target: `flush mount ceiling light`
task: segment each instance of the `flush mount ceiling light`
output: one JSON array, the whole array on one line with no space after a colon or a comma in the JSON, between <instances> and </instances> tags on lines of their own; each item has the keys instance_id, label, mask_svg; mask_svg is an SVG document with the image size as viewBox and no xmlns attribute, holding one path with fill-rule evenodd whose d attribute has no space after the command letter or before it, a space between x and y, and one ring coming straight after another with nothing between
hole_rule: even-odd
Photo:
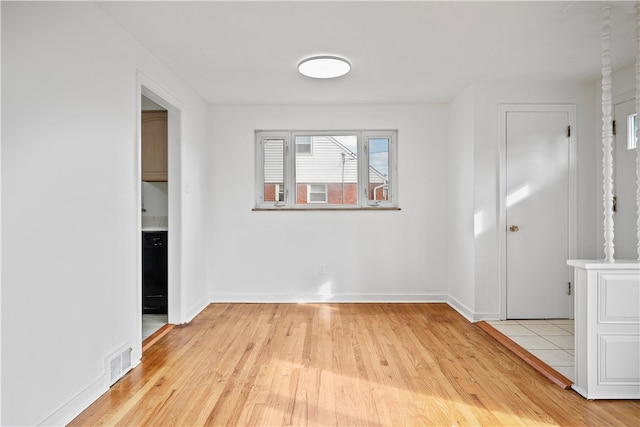
<instances>
[{"instance_id":1,"label":"flush mount ceiling light","mask_svg":"<svg viewBox=\"0 0 640 427\"><path fill-rule=\"evenodd\" d=\"M315 56L304 59L298 65L298 71L302 74L309 77L323 79L339 77L348 73L351 68L351 63L347 60L343 58L335 56Z\"/></svg>"}]
</instances>

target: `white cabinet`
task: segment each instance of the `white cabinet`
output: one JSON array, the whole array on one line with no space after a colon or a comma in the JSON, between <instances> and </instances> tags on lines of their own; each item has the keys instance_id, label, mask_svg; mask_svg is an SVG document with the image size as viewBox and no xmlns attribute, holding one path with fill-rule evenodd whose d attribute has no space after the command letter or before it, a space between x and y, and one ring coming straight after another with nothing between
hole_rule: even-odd
<instances>
[{"instance_id":1,"label":"white cabinet","mask_svg":"<svg viewBox=\"0 0 640 427\"><path fill-rule=\"evenodd\" d=\"M640 399L640 261L617 261L613 263L606 263L601 261L571 260L567 263L574 268L575 338L575 377L574 390L589 399Z\"/></svg>"}]
</instances>

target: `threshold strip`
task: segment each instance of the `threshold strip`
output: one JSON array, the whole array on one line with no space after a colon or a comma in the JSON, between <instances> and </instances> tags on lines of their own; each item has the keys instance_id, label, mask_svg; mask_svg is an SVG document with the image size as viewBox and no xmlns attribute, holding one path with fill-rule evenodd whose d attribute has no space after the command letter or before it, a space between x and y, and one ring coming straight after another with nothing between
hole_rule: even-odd
<instances>
[{"instance_id":1,"label":"threshold strip","mask_svg":"<svg viewBox=\"0 0 640 427\"><path fill-rule=\"evenodd\" d=\"M475 324L497 341L515 354L533 368L554 383L564 389L570 389L573 383L572 381L554 369L500 332L485 321L480 321Z\"/></svg>"},{"instance_id":2,"label":"threshold strip","mask_svg":"<svg viewBox=\"0 0 640 427\"><path fill-rule=\"evenodd\" d=\"M164 336L175 327L175 325L167 323L143 341L142 346L142 353L143 353Z\"/></svg>"}]
</instances>

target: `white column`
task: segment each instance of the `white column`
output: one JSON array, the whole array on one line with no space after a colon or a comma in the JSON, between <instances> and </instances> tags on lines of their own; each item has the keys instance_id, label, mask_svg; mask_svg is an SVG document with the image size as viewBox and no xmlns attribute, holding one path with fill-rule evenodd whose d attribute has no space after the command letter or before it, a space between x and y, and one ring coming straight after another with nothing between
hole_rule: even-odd
<instances>
[{"instance_id":1,"label":"white column","mask_svg":"<svg viewBox=\"0 0 640 427\"><path fill-rule=\"evenodd\" d=\"M612 148L613 138L612 119L611 64L611 28L610 24L611 6L607 5L602 8L603 13L602 42L602 115L603 165L603 186L604 192L603 196L604 214L604 244L605 262L614 262L614 241L613 202L613 159Z\"/></svg>"}]
</instances>

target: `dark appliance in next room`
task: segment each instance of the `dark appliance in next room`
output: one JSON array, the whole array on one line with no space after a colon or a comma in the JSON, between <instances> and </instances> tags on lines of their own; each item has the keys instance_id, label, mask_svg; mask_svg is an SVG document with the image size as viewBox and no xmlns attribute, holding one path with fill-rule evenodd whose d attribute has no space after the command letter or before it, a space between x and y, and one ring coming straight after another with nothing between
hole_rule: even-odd
<instances>
[{"instance_id":1,"label":"dark appliance in next room","mask_svg":"<svg viewBox=\"0 0 640 427\"><path fill-rule=\"evenodd\" d=\"M167 231L142 231L142 238L142 310L143 314L167 314L168 271L167 266Z\"/></svg>"}]
</instances>

